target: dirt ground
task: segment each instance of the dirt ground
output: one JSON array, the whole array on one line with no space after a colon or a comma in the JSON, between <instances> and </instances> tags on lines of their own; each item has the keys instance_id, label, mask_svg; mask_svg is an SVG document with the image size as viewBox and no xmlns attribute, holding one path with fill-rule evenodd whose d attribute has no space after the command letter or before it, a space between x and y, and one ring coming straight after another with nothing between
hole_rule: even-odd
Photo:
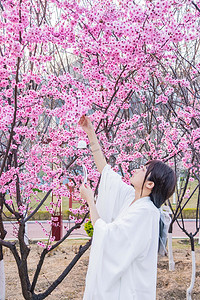
<instances>
[{"instance_id":1,"label":"dirt ground","mask_svg":"<svg viewBox=\"0 0 200 300\"><path fill-rule=\"evenodd\" d=\"M166 256L159 259L158 266L157 295L157 300L181 300L186 299L186 289L190 286L191 265L190 245L183 240L178 241L174 241L174 258L176 265L176 270L172 272L168 272L168 260ZM54 252L47 255L37 286L36 292L43 292L67 266L77 252L80 245L83 245L87 242L84 240L68 240L58 247ZM82 257L68 275L51 295L45 298L49 300L81 300L83 296L85 280L89 255L89 249ZM8 249L4 249L4 258L6 277L6 300L22 300L24 299L21 293L21 288L15 263L13 256ZM30 278L32 278L37 265L41 248L36 244L31 244L31 250L28 261ZM200 246L196 246L196 280L193 292L192 300L200 300Z\"/></svg>"}]
</instances>

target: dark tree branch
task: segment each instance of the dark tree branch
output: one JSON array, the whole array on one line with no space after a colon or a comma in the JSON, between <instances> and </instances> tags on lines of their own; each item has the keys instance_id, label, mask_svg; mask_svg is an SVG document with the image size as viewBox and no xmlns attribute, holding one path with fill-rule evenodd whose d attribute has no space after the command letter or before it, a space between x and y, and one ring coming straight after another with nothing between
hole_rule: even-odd
<instances>
[{"instance_id":1,"label":"dark tree branch","mask_svg":"<svg viewBox=\"0 0 200 300\"><path fill-rule=\"evenodd\" d=\"M14 129L16 121L17 109L17 96L18 90L17 85L19 81L19 71L21 58L19 56L17 62L16 78L16 82L14 92L15 90L14 99L15 107L14 109L13 122L12 122L10 134L6 149L6 150L3 161L1 165L0 176L2 175L6 162L10 148L12 139L14 134Z\"/></svg>"},{"instance_id":2,"label":"dark tree branch","mask_svg":"<svg viewBox=\"0 0 200 300\"><path fill-rule=\"evenodd\" d=\"M33 293L39 276L42 266L43 265L46 254L52 251L56 248L65 240L66 240L73 231L81 226L87 217L89 212L84 216L84 217L82 221L71 228L70 228L60 241L59 241L52 246L49 250L45 248L42 253L40 257L40 259L38 263L36 271L34 275L33 281L31 287L31 293Z\"/></svg>"},{"instance_id":3,"label":"dark tree branch","mask_svg":"<svg viewBox=\"0 0 200 300\"><path fill-rule=\"evenodd\" d=\"M62 273L50 286L45 292L37 295L33 296L33 300L41 300L46 298L63 280L69 273L81 257L90 246L91 244L91 240L89 240L84 246L80 246L78 254L77 254L71 262Z\"/></svg>"},{"instance_id":4,"label":"dark tree branch","mask_svg":"<svg viewBox=\"0 0 200 300\"><path fill-rule=\"evenodd\" d=\"M200 12L200 9L194 1L191 2L196 9Z\"/></svg>"}]
</instances>

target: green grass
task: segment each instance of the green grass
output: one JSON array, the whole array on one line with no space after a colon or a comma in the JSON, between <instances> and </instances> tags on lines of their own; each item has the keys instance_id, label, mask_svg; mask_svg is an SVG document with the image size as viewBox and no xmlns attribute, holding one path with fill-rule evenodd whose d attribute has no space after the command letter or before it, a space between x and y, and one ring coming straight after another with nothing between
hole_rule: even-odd
<instances>
[{"instance_id":1,"label":"green grass","mask_svg":"<svg viewBox=\"0 0 200 300\"><path fill-rule=\"evenodd\" d=\"M38 192L36 196L35 195L31 195L31 204L30 204L32 208L33 209L40 203L36 201L38 200L42 200L46 194L43 192ZM41 206L40 211L46 211L45 205L46 206L51 206L50 203L53 202L56 204L57 202L56 196L53 197L53 201L52 202L52 197L50 194L47 199L45 201L43 205ZM69 208L69 198L67 197L62 197L62 210L68 210ZM72 204L72 208L78 208L80 205L80 203L74 201Z\"/></svg>"},{"instance_id":2,"label":"green grass","mask_svg":"<svg viewBox=\"0 0 200 300\"><path fill-rule=\"evenodd\" d=\"M48 206L50 209L52 206L50 203L52 202L52 197L53 196L49 195L42 206L40 208L37 213L36 213L32 219L42 220L45 219L49 219L51 218L51 214L46 210L45 206ZM30 197L31 201L29 205L29 212L28 214L32 212L37 206L44 197L45 197L46 193L42 192L37 192L37 195L32 194ZM69 198L67 197L62 197L62 207L63 217L64 219L68 219L69 211ZM3 212L4 210L5 216L3 214L3 219L6 220L10 220L8 219L13 217L12 216L10 212L4 207ZM72 202L72 208L75 209L79 207L80 207L80 203L76 201ZM55 212L59 212L59 208L56 208L56 205L54 207L53 207ZM56 204L57 200L56 196L53 197L53 202ZM14 206L16 211L18 211L16 208L16 203ZM7 194L6 196L7 200L9 197Z\"/></svg>"},{"instance_id":3,"label":"green grass","mask_svg":"<svg viewBox=\"0 0 200 300\"><path fill-rule=\"evenodd\" d=\"M199 189L198 191L198 188L188 203L185 207L186 208L196 208L198 196ZM36 200L34 198L38 197L42 200L45 195L46 194L42 192L38 192L37 196L32 195L31 198L31 203L32 207L35 207L37 204ZM68 210L69 208L69 201L68 197L63 197L62 204L62 209L64 210ZM46 211L45 206L49 206L51 201L52 201L52 197L50 194L49 196L40 210L42 211ZM188 185L187 189L189 189L190 187L191 192L193 191L198 184L198 181L196 180L192 182L187 183L189 184ZM77 202L73 202L73 208L77 208L81 205ZM170 200L172 204L173 201L173 198L171 196ZM56 200L54 195L54 201L56 204ZM184 204L187 199L186 197L185 200L183 202ZM174 209L176 206L177 205L173 205Z\"/></svg>"},{"instance_id":4,"label":"green grass","mask_svg":"<svg viewBox=\"0 0 200 300\"><path fill-rule=\"evenodd\" d=\"M31 195L30 211L34 210L42 199L43 199L46 194L47 193L41 192L37 192L37 195ZM191 208L196 209L198 196L199 189L197 189L193 196L185 207L186 209ZM52 202L52 197L50 194L44 203L39 210L40 213L41 211L41 218L45 217L45 212L47 212L45 206L51 207L50 202ZM69 207L69 201L68 197L63 197L62 200L62 211L64 212L68 211ZM191 192L193 191L198 184L198 181L192 181L194 182L189 182L188 185L187 189L190 188ZM81 204L77 202L73 202L72 204L72 208L78 208L80 205ZM53 202L56 203L57 201L56 197L54 196ZM170 200L171 204L173 203L173 199L171 196ZM172 206L175 210L176 206L177 205L173 205ZM7 211L4 207L4 213L5 211L8 216ZM182 207L183 205L187 199L186 198L183 202ZM7 194L6 198L10 197ZM58 209L56 210L57 212L58 210ZM39 200L38 202L36 201ZM55 205L54 208L55 209Z\"/></svg>"},{"instance_id":5,"label":"green grass","mask_svg":"<svg viewBox=\"0 0 200 300\"><path fill-rule=\"evenodd\" d=\"M190 242L189 238L187 239L173 239L172 242L173 249L189 249L190 251ZM195 246L195 249L200 249L200 245L198 244L198 240L196 237L194 242Z\"/></svg>"},{"instance_id":6,"label":"green grass","mask_svg":"<svg viewBox=\"0 0 200 300\"><path fill-rule=\"evenodd\" d=\"M191 198L188 203L185 207L186 208L195 208L197 207L197 203L198 197L199 189L197 189L194 194ZM188 185L187 189L190 189L191 193L192 193L195 188L198 184L198 181L196 180L192 182L187 183L189 184ZM187 198L185 198L182 203L182 207L183 205L187 200ZM170 200L171 204L173 203L173 199L171 196ZM174 209L176 206L176 205L172 205ZM182 188L184 185L183 183ZM181 188L181 185L180 186Z\"/></svg>"}]
</instances>

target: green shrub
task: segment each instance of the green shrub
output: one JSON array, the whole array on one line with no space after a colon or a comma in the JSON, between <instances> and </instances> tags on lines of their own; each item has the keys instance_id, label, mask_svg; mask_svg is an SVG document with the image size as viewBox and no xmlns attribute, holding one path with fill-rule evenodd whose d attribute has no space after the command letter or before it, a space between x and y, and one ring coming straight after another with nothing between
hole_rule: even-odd
<instances>
[{"instance_id":1,"label":"green shrub","mask_svg":"<svg viewBox=\"0 0 200 300\"><path fill-rule=\"evenodd\" d=\"M43 191L37 188L32 188L32 189L33 192L38 191L36 192L41 192Z\"/></svg>"},{"instance_id":2,"label":"green shrub","mask_svg":"<svg viewBox=\"0 0 200 300\"><path fill-rule=\"evenodd\" d=\"M187 208L183 209L182 215L183 213L183 219L196 219L196 209L192 208ZM179 214L179 218L181 217Z\"/></svg>"},{"instance_id":3,"label":"green shrub","mask_svg":"<svg viewBox=\"0 0 200 300\"><path fill-rule=\"evenodd\" d=\"M50 220L51 218L51 214L47 211L39 211L29 220ZM62 219L65 220L69 220L69 216L75 217L82 218L85 216L83 215L76 215L71 212L68 210L63 210L62 213ZM6 215L7 217L3 216L5 215L2 216L4 222L5 221L9 221L12 216L10 212L6 211Z\"/></svg>"},{"instance_id":4,"label":"green shrub","mask_svg":"<svg viewBox=\"0 0 200 300\"><path fill-rule=\"evenodd\" d=\"M33 220L50 220L51 218L51 214L47 211L39 211L30 219ZM185 208L182 213L184 219L196 219L196 209L192 208ZM83 215L78 215L80 216L75 215L71 212L68 210L63 210L62 214L63 220L69 220L69 217L70 215L75 217L82 218L85 216ZM3 221L9 221L12 216L10 212L9 211L5 211L7 212L5 213L7 217L6 217L3 215L2 214ZM86 230L87 234L88 232L90 232L90 231L92 227L92 232L93 234L93 228L91 222L92 221L90 221L85 224L86 226L85 230ZM180 214L178 218L181 218ZM92 236L92 234L90 235L88 234L90 236Z\"/></svg>"},{"instance_id":5,"label":"green shrub","mask_svg":"<svg viewBox=\"0 0 200 300\"><path fill-rule=\"evenodd\" d=\"M93 235L93 229L94 231L93 226L90 220L86 223L85 222L84 228L89 237L92 237Z\"/></svg>"},{"instance_id":6,"label":"green shrub","mask_svg":"<svg viewBox=\"0 0 200 300\"><path fill-rule=\"evenodd\" d=\"M50 220L51 218L51 214L49 212L45 211L39 211L30 219L33 220ZM85 216L83 215L78 215L74 214L68 210L63 210L62 213L62 219L65 220L69 220L69 216L75 217L82 218Z\"/></svg>"}]
</instances>

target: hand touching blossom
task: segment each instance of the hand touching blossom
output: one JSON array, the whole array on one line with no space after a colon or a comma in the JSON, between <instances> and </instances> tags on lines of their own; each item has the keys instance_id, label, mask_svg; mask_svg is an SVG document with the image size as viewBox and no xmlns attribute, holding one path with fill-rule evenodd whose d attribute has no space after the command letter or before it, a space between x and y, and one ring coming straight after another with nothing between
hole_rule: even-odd
<instances>
[{"instance_id":1,"label":"hand touching blossom","mask_svg":"<svg viewBox=\"0 0 200 300\"><path fill-rule=\"evenodd\" d=\"M79 124L82 128L88 135L93 132L94 132L94 129L91 121L90 118L84 115L80 118L79 123Z\"/></svg>"}]
</instances>

